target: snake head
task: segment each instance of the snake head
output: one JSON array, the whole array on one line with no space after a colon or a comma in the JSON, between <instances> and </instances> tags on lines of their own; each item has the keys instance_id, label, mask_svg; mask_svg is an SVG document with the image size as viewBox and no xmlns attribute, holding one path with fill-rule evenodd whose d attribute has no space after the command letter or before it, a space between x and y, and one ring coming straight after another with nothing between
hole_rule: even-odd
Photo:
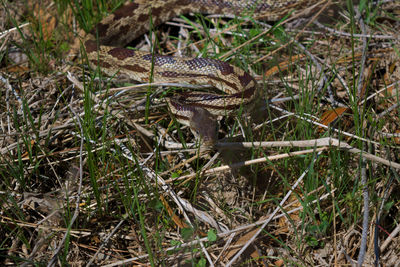
<instances>
[{"instance_id":1,"label":"snake head","mask_svg":"<svg viewBox=\"0 0 400 267\"><path fill-rule=\"evenodd\" d=\"M213 145L217 140L217 127L218 125L216 121L216 117L209 112L205 109L198 107L192 108L192 114L190 118L190 126L203 140L206 145Z\"/></svg>"}]
</instances>

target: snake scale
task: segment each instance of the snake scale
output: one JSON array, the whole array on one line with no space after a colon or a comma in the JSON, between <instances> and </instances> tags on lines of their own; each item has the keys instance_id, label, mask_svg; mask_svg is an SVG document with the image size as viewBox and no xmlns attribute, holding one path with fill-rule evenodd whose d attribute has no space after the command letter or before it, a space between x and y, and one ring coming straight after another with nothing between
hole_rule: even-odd
<instances>
[{"instance_id":1,"label":"snake scale","mask_svg":"<svg viewBox=\"0 0 400 267\"><path fill-rule=\"evenodd\" d=\"M222 61L204 58L182 58L155 54L123 48L122 47L149 30L151 18L154 27L178 15L191 13L222 14L228 14L239 15L249 10L257 17L269 19L275 19L301 5L308 5L314 1L290 0L185 0L160 0L156 1L142 0L134 0L123 5L113 13L103 19L86 37L84 43L88 59L92 68L99 66L104 73L111 76L118 73L140 82L173 82L193 84L208 84L225 93L221 95L202 92L190 92L166 99L171 112L180 123L187 125L198 133L207 142L214 142L216 138L216 126L215 117L219 115L226 115L244 105L248 104L258 97L256 80L245 71L237 67Z\"/></svg>"}]
</instances>

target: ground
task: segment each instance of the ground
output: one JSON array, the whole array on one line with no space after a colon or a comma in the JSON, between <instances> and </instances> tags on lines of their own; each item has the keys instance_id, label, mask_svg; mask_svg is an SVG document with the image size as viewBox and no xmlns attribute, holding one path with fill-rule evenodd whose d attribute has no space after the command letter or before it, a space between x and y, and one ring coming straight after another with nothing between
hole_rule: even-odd
<instances>
[{"instance_id":1,"label":"ground","mask_svg":"<svg viewBox=\"0 0 400 267\"><path fill-rule=\"evenodd\" d=\"M105 4L101 1L2 1L1 5L0 85L0 262L4 265L124 265L166 265L301 266L349 265L362 261L364 266L372 266L376 260L385 266L395 266L400 261L400 184L399 131L400 40L396 29L400 29L400 5L397 1L346 3L317 2L317 9L297 8L283 14L280 20L255 20L249 13L237 18L221 15L191 14L178 17L153 29L126 47L177 56L206 57L222 60L246 70L256 79L260 93L255 103L219 120L218 141L213 147L207 147L185 126L180 125L169 114L164 98L185 90L181 86L139 84L117 77L107 77L100 71L89 67L80 40L100 19L113 11L121 3L116 1Z\"/></svg>"}]
</instances>

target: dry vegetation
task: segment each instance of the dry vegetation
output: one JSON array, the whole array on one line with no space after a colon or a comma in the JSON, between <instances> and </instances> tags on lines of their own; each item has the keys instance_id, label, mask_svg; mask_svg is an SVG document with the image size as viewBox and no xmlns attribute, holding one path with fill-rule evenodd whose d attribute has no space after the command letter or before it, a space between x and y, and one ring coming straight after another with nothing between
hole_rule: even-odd
<instances>
[{"instance_id":1,"label":"dry vegetation","mask_svg":"<svg viewBox=\"0 0 400 267\"><path fill-rule=\"evenodd\" d=\"M76 35L83 28L87 30L118 5L117 1L103 5L101 1L3 1L0 18L0 264L5 265L119 265L172 265L221 266L228 263L237 266L308 266L347 265L363 261L365 266L373 265L376 260L385 266L393 266L400 263L400 160L399 156L400 134L399 106L400 68L400 2L394 1L376 4L364 0L352 8L350 0L334 6L323 2L312 12L298 16L290 14L281 21L264 22L194 14L174 19L134 42L131 47L149 50L153 44L160 53L218 58L246 69L255 76L265 97L251 112L225 118L220 123L219 142L214 149L204 150L189 129L178 124L169 116L163 98L181 89L162 86L137 85L117 78L111 79L88 67L84 56L74 57L70 55Z\"/></svg>"}]
</instances>

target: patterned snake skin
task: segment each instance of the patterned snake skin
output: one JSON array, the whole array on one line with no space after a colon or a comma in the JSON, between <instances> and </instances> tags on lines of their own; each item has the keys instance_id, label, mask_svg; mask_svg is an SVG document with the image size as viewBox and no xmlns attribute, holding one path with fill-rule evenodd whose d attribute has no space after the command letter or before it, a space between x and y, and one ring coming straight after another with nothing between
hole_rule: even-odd
<instances>
[{"instance_id":1,"label":"patterned snake skin","mask_svg":"<svg viewBox=\"0 0 400 267\"><path fill-rule=\"evenodd\" d=\"M202 136L206 142L214 142L216 138L215 116L228 114L242 105L246 105L255 99L258 91L256 82L253 77L243 70L224 62L212 59L198 58L182 58L152 54L148 52L137 51L121 48L128 43L149 30L150 12L154 27L178 15L193 12L205 13L230 14L238 15L250 9L256 17L271 19L276 19L299 5L308 6L315 1L287 0L219 0L161 0L157 1L141 0L135 0L122 6L113 13L102 20L86 37L84 44L89 61L92 67L100 66L102 71L110 76L119 73L139 82L149 82L151 77L153 82L173 82L193 84L209 84L225 93L224 95L200 92L191 92L167 99L169 109L179 122L189 126Z\"/></svg>"}]
</instances>

